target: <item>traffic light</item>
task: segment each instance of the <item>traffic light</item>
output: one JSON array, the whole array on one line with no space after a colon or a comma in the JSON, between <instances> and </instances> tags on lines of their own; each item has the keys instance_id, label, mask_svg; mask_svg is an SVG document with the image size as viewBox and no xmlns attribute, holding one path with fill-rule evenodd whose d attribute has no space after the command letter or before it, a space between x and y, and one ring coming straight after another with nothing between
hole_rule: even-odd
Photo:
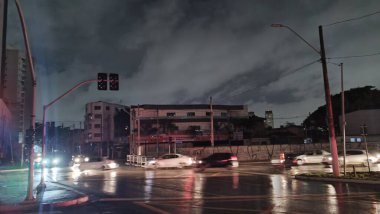
<instances>
[{"instance_id":1,"label":"traffic light","mask_svg":"<svg viewBox=\"0 0 380 214\"><path fill-rule=\"evenodd\" d=\"M111 72L109 76L110 86L110 90L119 90L119 79L118 74L112 73Z\"/></svg>"},{"instance_id":2,"label":"traffic light","mask_svg":"<svg viewBox=\"0 0 380 214\"><path fill-rule=\"evenodd\" d=\"M98 73L98 90L107 90L107 78L108 80L107 75L108 77L107 73Z\"/></svg>"}]
</instances>

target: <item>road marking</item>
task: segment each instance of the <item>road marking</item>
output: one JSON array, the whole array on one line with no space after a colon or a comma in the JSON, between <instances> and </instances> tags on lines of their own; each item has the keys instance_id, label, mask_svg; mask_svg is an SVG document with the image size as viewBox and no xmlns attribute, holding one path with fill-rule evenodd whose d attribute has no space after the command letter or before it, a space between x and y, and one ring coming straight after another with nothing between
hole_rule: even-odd
<instances>
[{"instance_id":1,"label":"road marking","mask_svg":"<svg viewBox=\"0 0 380 214\"><path fill-rule=\"evenodd\" d=\"M319 198L322 196L326 196L325 194L298 194L296 195L279 196L271 195L248 195L226 196L211 196L199 198L189 197L184 197L180 198L176 197L158 197L149 199L149 201L164 201L168 202L170 201L175 202L186 201L193 200L191 201L204 200L243 200L256 199L279 198L284 198L301 199L305 197L314 197ZM348 193L328 195L326 197L346 197L350 198L355 197L362 196L377 195L377 192L364 192L360 193L352 194L354 193ZM100 198L96 201L105 202L128 201L147 201L147 198Z\"/></svg>"},{"instance_id":2,"label":"road marking","mask_svg":"<svg viewBox=\"0 0 380 214\"><path fill-rule=\"evenodd\" d=\"M134 204L135 204L150 210L161 214L170 214L170 212L167 212L163 210L156 207L154 207L146 203L142 202L134 202Z\"/></svg>"}]
</instances>

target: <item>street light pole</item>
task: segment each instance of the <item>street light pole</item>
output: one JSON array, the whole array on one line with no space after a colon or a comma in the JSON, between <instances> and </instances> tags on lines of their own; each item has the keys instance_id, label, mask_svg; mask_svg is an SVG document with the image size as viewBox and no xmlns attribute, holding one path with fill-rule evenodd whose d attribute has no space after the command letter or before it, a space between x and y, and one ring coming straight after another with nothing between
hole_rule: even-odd
<instances>
[{"instance_id":1,"label":"street light pole","mask_svg":"<svg viewBox=\"0 0 380 214\"><path fill-rule=\"evenodd\" d=\"M328 78L327 71L326 59L324 46L322 26L319 26L320 49L320 51L313 46L308 42L301 36L296 32L288 26L281 24L272 24L271 27L284 27L291 31L292 32L299 38L303 41L316 52L320 55L321 59L323 75L324 82L325 96L327 110L328 118L329 137L331 150L333 172L335 176L339 176L340 175L339 168L338 156L335 133L332 108L331 97Z\"/></svg>"},{"instance_id":2,"label":"street light pole","mask_svg":"<svg viewBox=\"0 0 380 214\"><path fill-rule=\"evenodd\" d=\"M20 20L22 29L24 42L28 60L28 66L31 73L33 90L32 99L32 109L31 122L32 134L30 146L29 157L29 169L28 178L27 195L25 199L27 201L35 200L34 199L33 192L34 170L34 152L35 130L35 120L36 98L36 77L35 73L33 60L27 32L26 27L24 16L20 5L18 0L15 0L15 2Z\"/></svg>"},{"instance_id":3,"label":"street light pole","mask_svg":"<svg viewBox=\"0 0 380 214\"><path fill-rule=\"evenodd\" d=\"M38 189L41 190L46 187L46 185L44 179L45 164L44 163L45 154L46 148L45 150L46 140L46 112L48 108L49 108L55 103L66 96L67 95L74 91L81 86L85 84L88 84L94 82L98 82L98 80L87 80L82 82L81 82L76 85L63 94L46 105L43 106L43 119L42 141L42 150L41 159L42 157L41 166L41 173L40 184L38 185Z\"/></svg>"},{"instance_id":4,"label":"street light pole","mask_svg":"<svg viewBox=\"0 0 380 214\"><path fill-rule=\"evenodd\" d=\"M343 63L340 63L339 65L341 69L341 96L342 114L341 112L342 118L342 131L343 149L343 157L344 173L344 177L346 174L346 132L345 134L346 127L345 110L345 99L344 86L343 69Z\"/></svg>"},{"instance_id":5,"label":"street light pole","mask_svg":"<svg viewBox=\"0 0 380 214\"><path fill-rule=\"evenodd\" d=\"M323 70L323 74L325 93L326 104L327 108L328 120L329 135L331 148L332 162L333 172L335 176L339 176L340 174L339 164L338 160L338 156L336 140L334 123L333 118L332 104L331 100L331 96L327 71L327 68L325 52L322 26L319 26L319 30L320 46L321 50L320 51L321 61Z\"/></svg>"}]
</instances>

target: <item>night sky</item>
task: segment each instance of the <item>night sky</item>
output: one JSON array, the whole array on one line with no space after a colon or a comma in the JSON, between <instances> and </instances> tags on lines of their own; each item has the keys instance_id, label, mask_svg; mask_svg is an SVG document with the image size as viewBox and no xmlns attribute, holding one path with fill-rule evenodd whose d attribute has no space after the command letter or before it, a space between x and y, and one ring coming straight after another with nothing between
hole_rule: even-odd
<instances>
[{"instance_id":1,"label":"night sky","mask_svg":"<svg viewBox=\"0 0 380 214\"><path fill-rule=\"evenodd\" d=\"M302 0L297 1L221 0L208 1L184 0L34 0L20 0L26 18L37 74L38 99L37 106L37 120L42 120L42 105L48 103L81 81L97 78L97 72L120 73L120 91L97 91L95 83L82 88L64 99L49 110L47 120L64 121L71 123L84 120L85 103L95 101L105 101L126 105L149 104L206 104L212 95L215 104L246 104L257 116L264 116L265 110L274 110L275 127L288 122L301 123L309 113L325 103L321 66L318 54L286 28L271 28L271 23L280 23L288 25L319 50L318 26L323 25L326 51L330 64L328 64L331 90L334 95L340 91L340 68L332 63L344 63L345 89L369 85L380 87L380 4L379 0L363 1ZM22 36L14 2L9 0L8 36L7 41L9 47L23 48ZM334 57L358 56L376 54L368 57L340 58ZM330 24L353 18L353 20L331 25Z\"/></svg>"}]
</instances>

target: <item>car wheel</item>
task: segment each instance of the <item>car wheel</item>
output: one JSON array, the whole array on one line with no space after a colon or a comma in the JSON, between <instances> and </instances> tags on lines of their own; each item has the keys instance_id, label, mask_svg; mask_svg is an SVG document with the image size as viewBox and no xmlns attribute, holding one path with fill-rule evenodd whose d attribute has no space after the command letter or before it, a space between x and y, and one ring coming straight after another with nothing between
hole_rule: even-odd
<instances>
[{"instance_id":1,"label":"car wheel","mask_svg":"<svg viewBox=\"0 0 380 214\"><path fill-rule=\"evenodd\" d=\"M297 165L303 165L304 164L304 160L300 159L297 160Z\"/></svg>"},{"instance_id":2,"label":"car wheel","mask_svg":"<svg viewBox=\"0 0 380 214\"><path fill-rule=\"evenodd\" d=\"M102 170L106 170L106 167L104 166L102 166Z\"/></svg>"},{"instance_id":3,"label":"car wheel","mask_svg":"<svg viewBox=\"0 0 380 214\"><path fill-rule=\"evenodd\" d=\"M179 163L179 165L177 167L181 169L184 168L185 164L186 163Z\"/></svg>"},{"instance_id":4,"label":"car wheel","mask_svg":"<svg viewBox=\"0 0 380 214\"><path fill-rule=\"evenodd\" d=\"M153 168L156 169L158 169L160 167L158 163L156 163Z\"/></svg>"}]
</instances>

